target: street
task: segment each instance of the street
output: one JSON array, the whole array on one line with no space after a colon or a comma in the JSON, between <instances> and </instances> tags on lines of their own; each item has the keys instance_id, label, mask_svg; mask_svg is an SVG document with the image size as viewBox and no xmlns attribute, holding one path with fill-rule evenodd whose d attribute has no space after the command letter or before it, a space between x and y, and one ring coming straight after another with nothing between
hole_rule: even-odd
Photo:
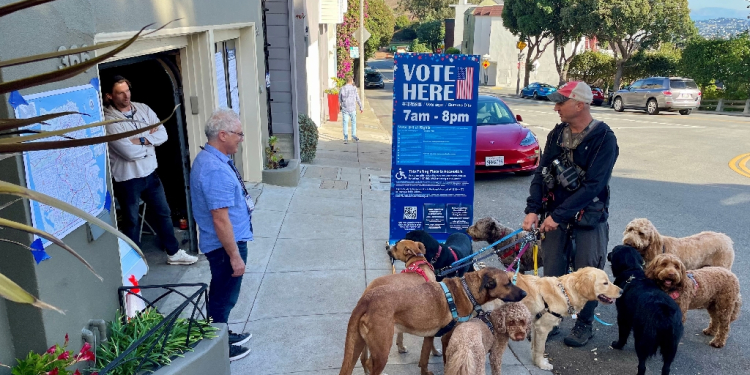
<instances>
[{"instance_id":1,"label":"street","mask_svg":"<svg viewBox=\"0 0 750 375\"><path fill-rule=\"evenodd\" d=\"M594 118L606 122L616 133L620 151L611 181L612 197L610 211L610 249L621 242L623 229L631 219L645 217L652 221L661 234L680 237L704 231L724 232L732 238L736 255L733 270L739 277L743 293L747 296L750 289L750 256L747 251L750 247L750 178L742 169L748 170L748 158L735 159L741 155L750 153L750 117L737 117L697 113L685 117L671 112L649 117L644 111L627 110L619 114L608 107L591 107ZM739 319L733 324L726 347L717 350L708 345L710 338L700 332L709 324L706 310L696 310L688 312L683 339L672 369L673 374L742 374L750 367L750 317L746 304ZM595 323L596 335L584 348L568 348L561 342L573 324L572 319L566 319L561 325L562 333L550 339L546 348L556 373L626 374L635 372L637 364L632 338L621 352L608 346L617 337L616 312L615 306L599 306L600 319L612 326ZM478 175L475 187L474 220L490 215L512 228L520 227L531 177L521 177L511 174L502 174L494 176ZM543 147L548 133L559 120L551 102L517 98L509 94L516 89L495 90L480 86L480 94L493 94L505 101L516 115L522 116L524 124L534 132ZM393 69L393 60L373 60L368 63L384 75L385 89L367 90L366 94L384 128L391 128ZM658 355L648 362L648 374L660 374L662 358ZM608 265L605 270L612 275Z\"/></svg>"}]
</instances>

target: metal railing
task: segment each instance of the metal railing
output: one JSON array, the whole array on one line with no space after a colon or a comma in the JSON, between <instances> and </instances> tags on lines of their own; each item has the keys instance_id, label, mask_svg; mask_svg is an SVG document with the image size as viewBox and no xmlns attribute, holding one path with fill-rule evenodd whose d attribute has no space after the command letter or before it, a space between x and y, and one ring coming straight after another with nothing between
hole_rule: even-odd
<instances>
[{"instance_id":1,"label":"metal railing","mask_svg":"<svg viewBox=\"0 0 750 375\"><path fill-rule=\"evenodd\" d=\"M733 100L719 99L717 100L702 100L699 109L705 111L728 112L733 112L737 113L750 114L750 99L744 100Z\"/></svg>"},{"instance_id":2,"label":"metal railing","mask_svg":"<svg viewBox=\"0 0 750 375\"><path fill-rule=\"evenodd\" d=\"M163 366L148 358L154 350L159 350L162 354L179 316L188 306L192 305L192 312L189 319L186 345L190 345L190 332L197 327L202 335L206 334L202 326L195 323L198 316L202 319L207 319L207 315L201 307L202 302L207 304L208 295L207 291L208 285L204 283L189 284L146 285L134 286L125 286L118 288L118 294L121 311L125 311L125 299L126 295L134 296L143 300L147 308L154 308L158 313L158 309L155 304L172 294L181 296L186 299L154 327L143 336L134 342L115 359L102 369L98 371L99 375L104 375L126 362L135 360L139 362L135 373L145 372L150 373ZM158 339L153 342L144 356L139 358L128 358L128 356L153 335L158 335ZM130 289L162 289L167 290L151 302L139 294L133 293ZM193 288L198 286L198 290L188 295L176 289L178 288ZM127 318L123 314L123 320Z\"/></svg>"}]
</instances>

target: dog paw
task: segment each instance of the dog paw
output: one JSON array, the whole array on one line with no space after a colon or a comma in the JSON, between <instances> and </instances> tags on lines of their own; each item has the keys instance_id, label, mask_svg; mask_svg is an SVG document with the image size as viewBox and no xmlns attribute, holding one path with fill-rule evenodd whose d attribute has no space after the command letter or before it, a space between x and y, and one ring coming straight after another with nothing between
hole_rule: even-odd
<instances>
[{"instance_id":1,"label":"dog paw","mask_svg":"<svg viewBox=\"0 0 750 375\"><path fill-rule=\"evenodd\" d=\"M398 352L402 354L408 353L408 348L404 346L400 347L398 347Z\"/></svg>"},{"instance_id":2,"label":"dog paw","mask_svg":"<svg viewBox=\"0 0 750 375\"><path fill-rule=\"evenodd\" d=\"M621 350L624 346L624 344L620 344L619 341L614 341L611 343L611 347L614 349Z\"/></svg>"},{"instance_id":3,"label":"dog paw","mask_svg":"<svg viewBox=\"0 0 750 375\"><path fill-rule=\"evenodd\" d=\"M714 339L708 344L711 346L715 348L722 348L725 346L725 342L722 342L718 340Z\"/></svg>"},{"instance_id":4,"label":"dog paw","mask_svg":"<svg viewBox=\"0 0 750 375\"><path fill-rule=\"evenodd\" d=\"M435 347L432 351L432 356L439 357L441 357L443 354L441 350L436 348Z\"/></svg>"},{"instance_id":5,"label":"dog paw","mask_svg":"<svg viewBox=\"0 0 750 375\"><path fill-rule=\"evenodd\" d=\"M716 332L714 332L714 330L707 328L702 331L704 335L710 336L714 336Z\"/></svg>"},{"instance_id":6,"label":"dog paw","mask_svg":"<svg viewBox=\"0 0 750 375\"><path fill-rule=\"evenodd\" d=\"M548 360L549 359L544 358L536 362L537 367L538 367L543 370L553 370L553 365L550 364Z\"/></svg>"}]
</instances>

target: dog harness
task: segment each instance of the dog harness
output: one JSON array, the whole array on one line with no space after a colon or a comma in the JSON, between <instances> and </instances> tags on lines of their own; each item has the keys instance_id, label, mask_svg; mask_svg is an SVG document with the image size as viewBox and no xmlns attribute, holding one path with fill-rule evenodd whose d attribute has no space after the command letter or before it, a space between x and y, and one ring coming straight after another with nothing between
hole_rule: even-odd
<instances>
[{"instance_id":1,"label":"dog harness","mask_svg":"<svg viewBox=\"0 0 750 375\"><path fill-rule=\"evenodd\" d=\"M570 302L569 298L562 283L558 283L558 285L562 291L563 294L566 300L566 302L568 306L568 313L573 319L577 319L577 314L575 310L572 306Z\"/></svg>"},{"instance_id":2,"label":"dog harness","mask_svg":"<svg viewBox=\"0 0 750 375\"><path fill-rule=\"evenodd\" d=\"M544 309L535 315L535 320L539 320L544 314L544 313L548 313L562 320L563 316L555 312L550 310L548 304L544 300L542 296L542 300L544 304Z\"/></svg>"},{"instance_id":3,"label":"dog harness","mask_svg":"<svg viewBox=\"0 0 750 375\"><path fill-rule=\"evenodd\" d=\"M401 273L416 273L422 276L427 282L431 281L426 274L424 270L422 270L419 266L423 265L427 265L434 273L434 269L432 265L425 260L421 260L414 262L404 269Z\"/></svg>"},{"instance_id":4,"label":"dog harness","mask_svg":"<svg viewBox=\"0 0 750 375\"><path fill-rule=\"evenodd\" d=\"M695 290L699 289L699 284L692 273L687 273L687 277L693 282ZM668 294L671 298L675 300L680 297L680 291L676 290L673 291Z\"/></svg>"},{"instance_id":5,"label":"dog harness","mask_svg":"<svg viewBox=\"0 0 750 375\"><path fill-rule=\"evenodd\" d=\"M438 260L442 252L442 245L440 245L439 244L438 251L432 259L432 261L430 262L434 263ZM454 259L454 262L459 260L455 252L451 247L447 247Z\"/></svg>"},{"instance_id":6,"label":"dog harness","mask_svg":"<svg viewBox=\"0 0 750 375\"><path fill-rule=\"evenodd\" d=\"M477 317L485 323L493 335L494 333L494 326L489 318L490 312L482 312L482 313L477 316Z\"/></svg>"},{"instance_id":7,"label":"dog harness","mask_svg":"<svg viewBox=\"0 0 750 375\"><path fill-rule=\"evenodd\" d=\"M452 316L452 320L447 325L443 327L436 333L434 337L440 337L449 332L454 328L457 323L462 322L466 322L472 318L472 314L463 317L459 317L453 296L449 289L443 282L439 282L439 283L443 290ZM461 279L470 301L474 304L474 310L482 313L481 306L477 305L466 285L463 276Z\"/></svg>"},{"instance_id":8,"label":"dog harness","mask_svg":"<svg viewBox=\"0 0 750 375\"><path fill-rule=\"evenodd\" d=\"M694 284L694 289L696 289L696 291L699 287L699 285L696 279L695 278L693 273L687 273L688 278L691 279Z\"/></svg>"}]
</instances>

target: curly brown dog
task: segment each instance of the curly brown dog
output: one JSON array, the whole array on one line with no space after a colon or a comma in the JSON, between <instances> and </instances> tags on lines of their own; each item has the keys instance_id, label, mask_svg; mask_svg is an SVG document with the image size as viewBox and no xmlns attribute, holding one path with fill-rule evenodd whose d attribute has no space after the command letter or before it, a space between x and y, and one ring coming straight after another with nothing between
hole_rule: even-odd
<instances>
[{"instance_id":1,"label":"curly brown dog","mask_svg":"<svg viewBox=\"0 0 750 375\"><path fill-rule=\"evenodd\" d=\"M362 296L353 311L348 323L343 358L340 375L351 375L357 358L366 344L371 354L370 362L366 364L370 369L369 374L374 375L381 374L387 362L395 331L403 332L422 337L432 337L454 320L446 296L440 283L430 282L402 289L399 285L388 285L372 289ZM525 297L526 293L518 287L512 284L506 273L496 268L488 267L478 271L467 273L464 278L447 278L442 281L452 295L459 317L470 316L474 311L474 305L469 298L473 298L477 304L483 304L494 299L501 299L507 302L517 302ZM426 358L423 354L420 358L420 367L424 375L431 373L427 370L427 362L421 362Z\"/></svg>"},{"instance_id":2,"label":"curly brown dog","mask_svg":"<svg viewBox=\"0 0 750 375\"><path fill-rule=\"evenodd\" d=\"M386 248L389 256L405 263L405 269L400 273L378 277L369 284L363 293L363 295L375 288L388 285L396 285L403 288L407 288L427 282L436 281L434 270L432 266L425 257L426 250L424 245L420 242L408 240L400 240L394 246ZM423 342L422 355L426 355L431 352L435 356L439 356L443 353L434 347L434 338L425 337ZM399 353L408 353L407 349L403 344L403 333L398 331L396 342ZM369 367L364 365L368 362L369 352L366 345L362 352L360 359L367 375ZM425 363L430 359L425 357L424 361Z\"/></svg>"},{"instance_id":3,"label":"curly brown dog","mask_svg":"<svg viewBox=\"0 0 750 375\"><path fill-rule=\"evenodd\" d=\"M685 322L687 310L692 309L707 309L710 316L709 326L702 331L706 335L713 335L714 337L709 344L714 347L719 348L725 346L730 330L730 323L738 318L742 304L738 278L730 271L721 267L708 267L688 271L677 256L670 254L660 254L655 257L646 269L646 276L654 281L676 301L682 312L682 321Z\"/></svg>"},{"instance_id":4,"label":"curly brown dog","mask_svg":"<svg viewBox=\"0 0 750 375\"><path fill-rule=\"evenodd\" d=\"M473 241L485 241L491 244L513 232L514 230L505 226L492 217L487 217L478 220L471 226L467 229L467 233L472 237ZM497 255L502 264L507 267L515 258L521 249L519 243ZM519 272L523 273L534 269L533 252L531 246L521 258L521 264ZM494 249L500 249L517 240L525 236L527 232L523 231L509 239L494 246ZM543 267L541 252L541 247L539 247L539 252L537 257L538 267Z\"/></svg>"},{"instance_id":5,"label":"curly brown dog","mask_svg":"<svg viewBox=\"0 0 750 375\"><path fill-rule=\"evenodd\" d=\"M688 269L696 269L706 266L724 267L730 271L735 257L732 238L722 233L707 231L686 237L678 238L661 235L650 221L644 218L633 219L627 226L623 234L623 244L637 248L648 265L658 254L667 253L676 254Z\"/></svg>"},{"instance_id":6,"label":"curly brown dog","mask_svg":"<svg viewBox=\"0 0 750 375\"><path fill-rule=\"evenodd\" d=\"M465 323L459 324L454 330L446 351L447 362L444 371L444 375L485 375L485 357L488 352L492 375L501 375L502 357L508 344L508 340L521 341L527 336L531 322L531 316L527 307L521 303L508 303L495 310L488 312L484 319L488 319L492 326L492 330L485 320L476 317Z\"/></svg>"}]
</instances>

